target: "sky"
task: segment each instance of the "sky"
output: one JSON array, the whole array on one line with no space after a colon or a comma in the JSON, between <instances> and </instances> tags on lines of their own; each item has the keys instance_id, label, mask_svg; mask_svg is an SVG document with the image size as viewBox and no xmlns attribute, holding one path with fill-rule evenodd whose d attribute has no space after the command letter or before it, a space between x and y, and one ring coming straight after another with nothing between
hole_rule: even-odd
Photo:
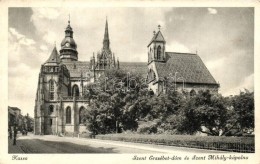
<instances>
[{"instance_id":1,"label":"sky","mask_svg":"<svg viewBox=\"0 0 260 164\"><path fill-rule=\"evenodd\" d=\"M41 65L48 59L55 45L60 49L60 44L64 36L64 31L68 23L69 15L74 34L74 38L78 47L78 56L80 61L88 61L93 54L101 50L105 27L106 16L107 17L111 49L119 59L120 61L135 62L147 62L147 46L153 35L153 31L158 31L158 25L161 25L161 31L166 41L166 52L174 52L197 53L203 61L213 76L220 85L219 92L225 96L238 94L244 88L254 91L254 8L214 8L210 7L200 8L93 8L9 8L8 16L8 90L9 106L15 106L21 108L23 114L29 113L32 117L33 115L38 78Z\"/></svg>"}]
</instances>

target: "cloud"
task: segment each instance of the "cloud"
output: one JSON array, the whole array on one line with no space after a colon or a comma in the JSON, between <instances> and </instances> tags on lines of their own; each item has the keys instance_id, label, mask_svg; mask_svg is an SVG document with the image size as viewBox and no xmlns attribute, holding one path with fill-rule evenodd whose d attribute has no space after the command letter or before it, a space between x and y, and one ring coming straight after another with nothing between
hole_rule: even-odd
<instances>
[{"instance_id":1,"label":"cloud","mask_svg":"<svg viewBox=\"0 0 260 164\"><path fill-rule=\"evenodd\" d=\"M217 10L213 8L207 8L210 15L211 14L217 14Z\"/></svg>"},{"instance_id":2,"label":"cloud","mask_svg":"<svg viewBox=\"0 0 260 164\"><path fill-rule=\"evenodd\" d=\"M223 67L223 65L227 64L225 63L226 59L227 58L223 57L218 59L212 60L211 60L205 63L205 65L206 65L208 69L216 71L214 70L218 70Z\"/></svg>"},{"instance_id":3,"label":"cloud","mask_svg":"<svg viewBox=\"0 0 260 164\"><path fill-rule=\"evenodd\" d=\"M244 89L246 89L250 91L254 91L254 73L250 75L244 78L244 79L239 85L234 87L235 88L232 88L229 90L223 93L224 96L235 95L239 94L240 91L244 91Z\"/></svg>"},{"instance_id":4,"label":"cloud","mask_svg":"<svg viewBox=\"0 0 260 164\"><path fill-rule=\"evenodd\" d=\"M9 28L8 37L8 96L8 102L10 106L16 106L22 109L23 114L29 113L33 117L33 109L36 90L38 74L39 72L39 64L43 59L45 60L43 56L37 54L41 54L42 50L37 48L37 43L33 40L20 33L14 28ZM44 49L44 45L40 47Z\"/></svg>"},{"instance_id":5,"label":"cloud","mask_svg":"<svg viewBox=\"0 0 260 164\"><path fill-rule=\"evenodd\" d=\"M35 41L33 39L27 38L23 35L18 32L15 28L9 28L9 36L16 40L19 44L29 46L35 44Z\"/></svg>"},{"instance_id":6,"label":"cloud","mask_svg":"<svg viewBox=\"0 0 260 164\"><path fill-rule=\"evenodd\" d=\"M32 11L34 11L34 14L32 18L36 17L37 18L41 18L54 20L57 19L60 14L60 12L55 8L36 8L38 9Z\"/></svg>"},{"instance_id":7,"label":"cloud","mask_svg":"<svg viewBox=\"0 0 260 164\"><path fill-rule=\"evenodd\" d=\"M166 52L176 52L187 53L191 53L190 49L184 45L176 41L174 41L168 44L166 44Z\"/></svg>"},{"instance_id":8,"label":"cloud","mask_svg":"<svg viewBox=\"0 0 260 164\"><path fill-rule=\"evenodd\" d=\"M47 31L43 36L43 40L47 42L49 44L53 44L57 41L56 40L58 37L56 33L52 31Z\"/></svg>"},{"instance_id":9,"label":"cloud","mask_svg":"<svg viewBox=\"0 0 260 164\"><path fill-rule=\"evenodd\" d=\"M42 51L47 51L48 49L49 48L45 45L41 45L40 48Z\"/></svg>"}]
</instances>

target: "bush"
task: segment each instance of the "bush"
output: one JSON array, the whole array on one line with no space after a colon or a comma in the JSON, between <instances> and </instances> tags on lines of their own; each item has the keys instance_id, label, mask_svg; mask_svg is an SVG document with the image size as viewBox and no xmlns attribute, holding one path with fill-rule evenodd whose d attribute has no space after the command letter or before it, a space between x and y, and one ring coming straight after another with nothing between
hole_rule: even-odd
<instances>
[{"instance_id":1,"label":"bush","mask_svg":"<svg viewBox=\"0 0 260 164\"><path fill-rule=\"evenodd\" d=\"M137 128L137 133L144 134L158 133L157 132L157 128L156 124L151 124L153 125L145 125L139 126L138 130Z\"/></svg>"},{"instance_id":2,"label":"bush","mask_svg":"<svg viewBox=\"0 0 260 164\"><path fill-rule=\"evenodd\" d=\"M106 135L97 135L96 137L97 139L114 140L121 141L134 142L145 143L160 144L169 146L173 146L188 147L205 149L220 150L226 151L243 152L251 152L249 153L255 152L255 141L254 137L237 137L215 136L203 136L181 135L167 135L163 134L157 135L132 134L108 134Z\"/></svg>"}]
</instances>

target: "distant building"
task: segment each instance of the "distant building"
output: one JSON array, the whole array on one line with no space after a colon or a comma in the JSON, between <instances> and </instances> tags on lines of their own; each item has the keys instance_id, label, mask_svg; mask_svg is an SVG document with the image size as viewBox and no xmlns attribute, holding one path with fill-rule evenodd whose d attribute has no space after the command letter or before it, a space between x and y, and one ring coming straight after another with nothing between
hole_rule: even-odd
<instances>
[{"instance_id":1,"label":"distant building","mask_svg":"<svg viewBox=\"0 0 260 164\"><path fill-rule=\"evenodd\" d=\"M206 67L201 59L197 54L187 53L170 52L166 52L166 42L160 30L160 25L158 32L154 32L154 36L148 45L148 72L147 79L149 87L157 96L162 93L166 93L170 89L174 89L180 91L185 90L191 94L195 94L199 90L209 90L213 92L218 92L219 84L215 80L209 71Z\"/></svg>"},{"instance_id":2,"label":"distant building","mask_svg":"<svg viewBox=\"0 0 260 164\"><path fill-rule=\"evenodd\" d=\"M21 109L20 109L16 107L12 107L8 106L8 127L15 126L13 125L18 125L20 123L21 125L21 121L19 121L19 119L21 115Z\"/></svg>"}]
</instances>

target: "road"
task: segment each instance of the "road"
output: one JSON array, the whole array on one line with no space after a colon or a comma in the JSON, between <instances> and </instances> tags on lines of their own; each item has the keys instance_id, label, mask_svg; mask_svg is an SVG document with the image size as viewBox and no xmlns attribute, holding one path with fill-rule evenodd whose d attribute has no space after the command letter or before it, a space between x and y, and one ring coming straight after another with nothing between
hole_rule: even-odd
<instances>
[{"instance_id":1,"label":"road","mask_svg":"<svg viewBox=\"0 0 260 164\"><path fill-rule=\"evenodd\" d=\"M37 153L136 153L174 153L178 152L178 153L182 152L187 153L224 153L226 152L219 151L207 150L199 149L187 148L168 146L145 144L116 141L104 140L93 139L79 138L65 137L61 137L50 135L40 136L34 135L29 133L27 136L23 136L20 134L18 134L17 145L12 145L12 141L9 139L9 145L8 149L9 153L28 153L32 154Z\"/></svg>"}]
</instances>

